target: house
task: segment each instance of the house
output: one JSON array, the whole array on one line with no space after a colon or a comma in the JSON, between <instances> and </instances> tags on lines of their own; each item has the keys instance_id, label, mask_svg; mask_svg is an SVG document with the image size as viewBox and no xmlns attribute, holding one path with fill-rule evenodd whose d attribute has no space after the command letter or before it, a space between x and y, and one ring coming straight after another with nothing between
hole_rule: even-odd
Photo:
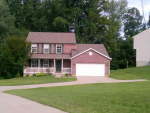
<instances>
[{"instance_id":1,"label":"house","mask_svg":"<svg viewBox=\"0 0 150 113\"><path fill-rule=\"evenodd\" d=\"M146 66L150 65L150 28L140 33L133 37L134 41L134 49L136 49L136 66Z\"/></svg>"},{"instance_id":2,"label":"house","mask_svg":"<svg viewBox=\"0 0 150 113\"><path fill-rule=\"evenodd\" d=\"M27 64L24 70L24 75L28 74L32 75L33 73L37 73L41 72L46 73L48 69L51 73L52 73L56 75L59 74L65 74L67 73L72 75L73 76L108 76L110 73L110 61L111 59L108 54L103 44L77 44L76 41L75 34L73 33L62 33L42 32L30 32L27 38L27 42L31 42L31 50L32 56L31 54L31 59L29 59Z\"/></svg>"}]
</instances>

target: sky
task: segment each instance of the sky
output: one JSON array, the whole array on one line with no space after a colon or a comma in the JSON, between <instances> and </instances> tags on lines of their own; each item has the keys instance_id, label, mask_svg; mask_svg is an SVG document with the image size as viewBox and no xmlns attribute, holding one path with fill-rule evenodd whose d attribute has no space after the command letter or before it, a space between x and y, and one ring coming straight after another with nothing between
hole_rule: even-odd
<instances>
[{"instance_id":1,"label":"sky","mask_svg":"<svg viewBox=\"0 0 150 113\"><path fill-rule=\"evenodd\" d=\"M141 0L128 0L128 6L130 7L134 7L138 8L141 14L142 15L143 15L142 11L142 7ZM143 0L144 10L146 22L147 21L149 20L150 6L150 0Z\"/></svg>"}]
</instances>

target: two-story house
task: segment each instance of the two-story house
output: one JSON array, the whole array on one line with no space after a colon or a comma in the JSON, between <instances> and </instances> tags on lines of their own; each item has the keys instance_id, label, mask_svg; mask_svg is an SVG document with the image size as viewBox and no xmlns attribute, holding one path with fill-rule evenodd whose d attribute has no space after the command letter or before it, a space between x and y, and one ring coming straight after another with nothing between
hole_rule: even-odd
<instances>
[{"instance_id":1,"label":"two-story house","mask_svg":"<svg viewBox=\"0 0 150 113\"><path fill-rule=\"evenodd\" d=\"M134 41L134 49L136 49L136 64L137 68L139 66L146 66L150 65L150 28L138 34L133 37Z\"/></svg>"},{"instance_id":2,"label":"two-story house","mask_svg":"<svg viewBox=\"0 0 150 113\"><path fill-rule=\"evenodd\" d=\"M27 64L24 70L24 75L29 74L31 75L35 73L39 73L41 72L46 73L47 71L46 72L47 68L51 73L56 74L65 74L67 73L76 76L102 76L109 75L110 73L110 61L111 59L108 54L103 44L77 44L76 41L75 34L73 33L63 33L43 32L30 32L27 38L27 42L31 42L31 50L32 56L31 54L31 59L29 59Z\"/></svg>"}]
</instances>

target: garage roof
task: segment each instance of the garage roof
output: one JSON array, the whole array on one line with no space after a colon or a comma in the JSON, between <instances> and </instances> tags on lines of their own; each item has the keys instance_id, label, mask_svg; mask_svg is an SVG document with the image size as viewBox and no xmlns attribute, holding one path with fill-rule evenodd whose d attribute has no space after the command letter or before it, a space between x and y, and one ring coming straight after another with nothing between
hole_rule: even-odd
<instances>
[{"instance_id":1,"label":"garage roof","mask_svg":"<svg viewBox=\"0 0 150 113\"><path fill-rule=\"evenodd\" d=\"M105 47L103 44L77 44L77 46L76 50L73 50L71 54L72 58L73 58L83 53L84 53L84 51L91 49L95 51L96 52L97 52L106 57L110 59L111 59L109 56Z\"/></svg>"}]
</instances>

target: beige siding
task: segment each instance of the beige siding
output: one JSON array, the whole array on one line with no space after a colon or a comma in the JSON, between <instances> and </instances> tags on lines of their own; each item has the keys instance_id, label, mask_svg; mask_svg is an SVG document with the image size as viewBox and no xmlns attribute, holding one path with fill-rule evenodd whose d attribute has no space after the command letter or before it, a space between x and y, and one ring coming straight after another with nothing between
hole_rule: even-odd
<instances>
[{"instance_id":1,"label":"beige siding","mask_svg":"<svg viewBox=\"0 0 150 113\"><path fill-rule=\"evenodd\" d=\"M150 28L146 30L133 37L134 39L134 49L136 49L136 65L139 66L143 66L150 65Z\"/></svg>"}]
</instances>

